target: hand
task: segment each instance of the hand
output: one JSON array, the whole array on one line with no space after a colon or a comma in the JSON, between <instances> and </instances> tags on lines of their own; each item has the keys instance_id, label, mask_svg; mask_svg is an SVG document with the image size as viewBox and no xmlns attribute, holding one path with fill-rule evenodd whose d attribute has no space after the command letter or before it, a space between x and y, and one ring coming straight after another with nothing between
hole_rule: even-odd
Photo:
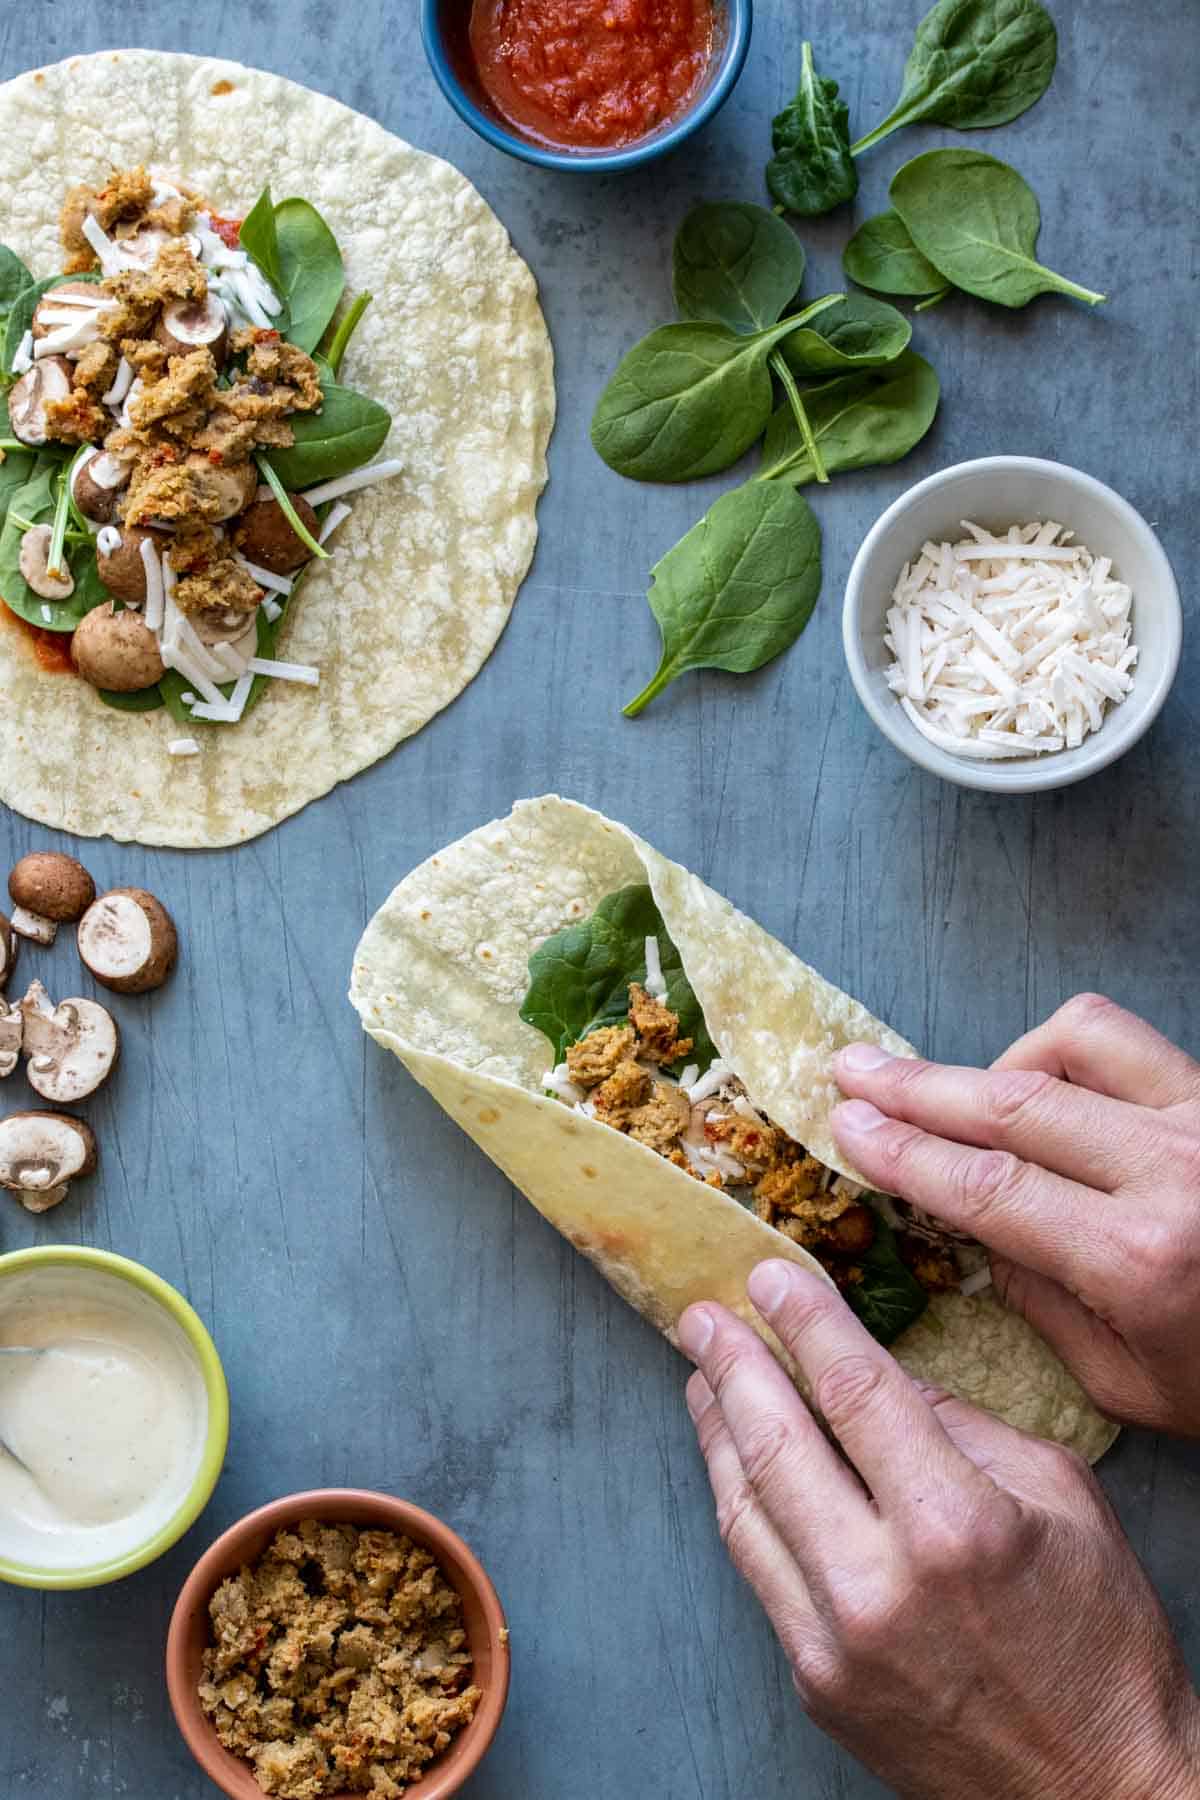
<instances>
[{"instance_id":1,"label":"hand","mask_svg":"<svg viewBox=\"0 0 1200 1800\"><path fill-rule=\"evenodd\" d=\"M1194 1800L1200 1793L1200 1708L1156 1598L1091 1473L1074 1454L1024 1434L936 1390L919 1388L869 1335L826 1281L787 1262L769 1261L750 1276L749 1296L798 1363L852 1467L837 1456L775 1358L751 1329L715 1303L693 1306L680 1321L678 1341L699 1367L686 1391L714 1491L721 1534L734 1561L762 1601L791 1664L798 1694L813 1719L906 1797L939 1800Z\"/></svg>"},{"instance_id":2,"label":"hand","mask_svg":"<svg viewBox=\"0 0 1200 1800\"><path fill-rule=\"evenodd\" d=\"M1200 1435L1200 1065L1139 1019L1098 996L1082 995L1017 1043L988 1072L893 1058L871 1045L853 1045L837 1059L838 1081L851 1100L832 1114L836 1141L868 1179L986 1244L997 1294L1054 1348L1103 1412L1119 1420L1180 1433Z\"/></svg>"}]
</instances>

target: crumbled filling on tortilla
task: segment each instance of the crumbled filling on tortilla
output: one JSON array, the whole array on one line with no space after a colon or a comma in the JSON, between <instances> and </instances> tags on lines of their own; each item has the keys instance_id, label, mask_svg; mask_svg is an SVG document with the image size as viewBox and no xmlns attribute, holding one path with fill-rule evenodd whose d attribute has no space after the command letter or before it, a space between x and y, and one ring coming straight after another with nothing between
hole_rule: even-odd
<instances>
[{"instance_id":1,"label":"crumbled filling on tortilla","mask_svg":"<svg viewBox=\"0 0 1200 1800\"><path fill-rule=\"evenodd\" d=\"M156 186L145 167L113 170L103 187L75 186L68 195L59 220L68 274L91 273L99 263L82 227L90 214L118 245L141 234L162 233L152 265L106 276L96 290L117 304L98 315L99 340L84 346L72 364L72 392L45 406L47 437L68 444L94 443L126 465L131 474L116 504L116 524L168 527L190 539L190 561L171 558L172 568L195 567L198 535L227 517L227 492L205 478L201 458L215 469L242 471L258 448L288 448L295 440L289 417L320 408L322 395L314 359L270 329L248 328L231 334L230 361L222 374L207 346L176 354L163 342L165 309L176 303L204 304L209 280L187 237L204 202L186 188L154 205ZM247 578L236 561L232 534L208 532L202 557L207 577L238 596L229 605L244 607ZM120 356L136 376L119 423L102 402L117 376ZM209 613L215 610L194 591L191 603L178 594L180 610Z\"/></svg>"},{"instance_id":2,"label":"crumbled filling on tortilla","mask_svg":"<svg viewBox=\"0 0 1200 1800\"><path fill-rule=\"evenodd\" d=\"M470 1680L472 1667L459 1598L430 1554L399 1534L308 1520L278 1534L258 1560L220 1584L209 1605L213 1641L204 1653L199 1699L225 1748L249 1761L261 1789L284 1800L313 1800L350 1791L392 1798L404 1794L473 1717L483 1694Z\"/></svg>"},{"instance_id":3,"label":"crumbled filling on tortilla","mask_svg":"<svg viewBox=\"0 0 1200 1800\"><path fill-rule=\"evenodd\" d=\"M860 1199L860 1190L810 1155L803 1146L758 1112L740 1079L730 1071L718 1074L718 1082L698 1081L693 1069L689 1086L706 1090L697 1100L669 1070L685 1060L694 1042L679 1034L679 1016L637 983L630 983L627 1020L592 1031L567 1049L561 1076L580 1097L574 1101L583 1112L642 1143L705 1184L744 1194L756 1217L817 1257L841 1286L862 1281L862 1270L853 1259L869 1251L876 1235L875 1215ZM897 1231L899 1252L920 1283L931 1291L957 1290L961 1278L951 1250L930 1224L918 1235Z\"/></svg>"}]
</instances>

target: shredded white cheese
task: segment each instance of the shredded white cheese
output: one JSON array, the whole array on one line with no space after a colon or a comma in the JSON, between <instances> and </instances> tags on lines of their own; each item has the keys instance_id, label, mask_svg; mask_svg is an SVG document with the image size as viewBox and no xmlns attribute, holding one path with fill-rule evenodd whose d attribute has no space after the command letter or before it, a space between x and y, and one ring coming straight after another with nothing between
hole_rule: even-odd
<instances>
[{"instance_id":1,"label":"shredded white cheese","mask_svg":"<svg viewBox=\"0 0 1200 1800\"><path fill-rule=\"evenodd\" d=\"M567 1063L563 1062L545 1074L542 1084L545 1088L573 1106L580 1106L587 1098L585 1091L570 1080Z\"/></svg>"},{"instance_id":2,"label":"shredded white cheese","mask_svg":"<svg viewBox=\"0 0 1200 1800\"><path fill-rule=\"evenodd\" d=\"M360 469L305 491L302 496L314 507L326 501L335 499L378 481L396 476L404 470L404 464L400 459L392 458Z\"/></svg>"},{"instance_id":3,"label":"shredded white cheese","mask_svg":"<svg viewBox=\"0 0 1200 1800\"><path fill-rule=\"evenodd\" d=\"M971 1297L983 1291L991 1285L991 1273L988 1267L984 1266L965 1277L959 1283L960 1292L965 1297Z\"/></svg>"},{"instance_id":4,"label":"shredded white cheese","mask_svg":"<svg viewBox=\"0 0 1200 1800\"><path fill-rule=\"evenodd\" d=\"M1138 651L1132 640L1132 590L1113 576L1110 560L1069 541L1074 534L1053 520L1012 526L1002 538L963 520L968 538L958 544L925 542L917 559L902 570L887 616L886 642L895 659L886 679L913 724L922 735L953 755L992 760L1073 749L1102 724L1106 706L1120 703L1132 687Z\"/></svg>"},{"instance_id":5,"label":"shredded white cheese","mask_svg":"<svg viewBox=\"0 0 1200 1800\"><path fill-rule=\"evenodd\" d=\"M695 1104L717 1093L726 1080L733 1072L721 1058L715 1058L704 1075L687 1087L688 1096L691 1102Z\"/></svg>"},{"instance_id":6,"label":"shredded white cheese","mask_svg":"<svg viewBox=\"0 0 1200 1800\"><path fill-rule=\"evenodd\" d=\"M261 609L269 621L274 623L281 617L283 609L278 602L267 596L261 603Z\"/></svg>"},{"instance_id":7,"label":"shredded white cheese","mask_svg":"<svg viewBox=\"0 0 1200 1800\"><path fill-rule=\"evenodd\" d=\"M200 755L200 745L193 737L170 739L167 745L168 754L177 757Z\"/></svg>"},{"instance_id":8,"label":"shredded white cheese","mask_svg":"<svg viewBox=\"0 0 1200 1800\"><path fill-rule=\"evenodd\" d=\"M648 935L644 941L644 948L646 967L645 990L652 998L662 1001L666 999L668 990L663 974L659 949L656 937Z\"/></svg>"},{"instance_id":9,"label":"shredded white cheese","mask_svg":"<svg viewBox=\"0 0 1200 1800\"><path fill-rule=\"evenodd\" d=\"M138 548L145 571L146 591L144 617L147 628L156 633L161 631L164 623L165 591L162 565L156 547L149 538L143 538Z\"/></svg>"},{"instance_id":10,"label":"shredded white cheese","mask_svg":"<svg viewBox=\"0 0 1200 1800\"><path fill-rule=\"evenodd\" d=\"M117 372L112 385L102 397L102 404L114 409L119 409L126 397L133 382L135 373L133 366L123 355L119 361Z\"/></svg>"},{"instance_id":11,"label":"shredded white cheese","mask_svg":"<svg viewBox=\"0 0 1200 1800\"><path fill-rule=\"evenodd\" d=\"M318 541L322 546L343 521L350 516L352 509L343 502L339 501L332 506L329 513L321 524L318 536Z\"/></svg>"},{"instance_id":12,"label":"shredded white cheese","mask_svg":"<svg viewBox=\"0 0 1200 1800\"><path fill-rule=\"evenodd\" d=\"M286 681L291 681L315 687L319 685L320 673L318 669L312 666L257 657L251 657L247 663L247 669L253 674L273 677Z\"/></svg>"},{"instance_id":13,"label":"shredded white cheese","mask_svg":"<svg viewBox=\"0 0 1200 1800\"><path fill-rule=\"evenodd\" d=\"M286 595L290 595L293 585L292 579L274 573L250 561L239 553L235 553L235 561L250 574L254 581L261 587Z\"/></svg>"},{"instance_id":14,"label":"shredded white cheese","mask_svg":"<svg viewBox=\"0 0 1200 1800\"><path fill-rule=\"evenodd\" d=\"M31 330L26 330L23 336L13 359L12 368L13 373L17 375L27 373L33 365L33 354L34 342Z\"/></svg>"}]
</instances>

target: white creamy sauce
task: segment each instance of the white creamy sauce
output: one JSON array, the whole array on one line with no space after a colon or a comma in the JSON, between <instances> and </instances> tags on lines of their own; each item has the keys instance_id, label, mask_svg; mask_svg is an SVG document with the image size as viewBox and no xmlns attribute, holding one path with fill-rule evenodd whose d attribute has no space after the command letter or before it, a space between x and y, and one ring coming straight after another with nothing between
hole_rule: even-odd
<instances>
[{"instance_id":1,"label":"white creamy sauce","mask_svg":"<svg viewBox=\"0 0 1200 1800\"><path fill-rule=\"evenodd\" d=\"M207 1427L207 1395L199 1366L184 1331L151 1298L122 1278L87 1268L41 1268L0 1281L0 1344L41 1348L38 1357L0 1356L0 1535L0 1557L41 1568L80 1568L125 1555L150 1539L182 1505L200 1464Z\"/></svg>"}]
</instances>

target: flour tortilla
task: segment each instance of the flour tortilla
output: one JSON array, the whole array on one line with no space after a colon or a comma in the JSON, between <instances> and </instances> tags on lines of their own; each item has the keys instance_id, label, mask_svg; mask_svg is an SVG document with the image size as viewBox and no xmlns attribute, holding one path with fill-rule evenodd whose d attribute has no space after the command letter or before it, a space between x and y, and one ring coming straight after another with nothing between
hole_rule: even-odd
<instances>
[{"instance_id":1,"label":"flour tortilla","mask_svg":"<svg viewBox=\"0 0 1200 1800\"><path fill-rule=\"evenodd\" d=\"M681 1311L699 1299L719 1300L757 1329L795 1378L797 1372L745 1297L746 1278L760 1259L779 1255L821 1272L815 1260L725 1194L701 1184L630 1138L545 1096L542 1080L552 1059L547 1039L518 1016L528 985L528 955L550 934L591 914L602 899L625 885L649 883L718 1048L766 1114L827 1164L853 1177L831 1135L828 1118L838 1098L831 1059L847 1041L870 1038L896 1054L914 1054L908 1044L695 877L622 826L583 806L551 796L519 803L509 817L479 829L428 860L402 881L370 923L356 952L350 996L368 1032L396 1055L555 1227L592 1260L617 1290L672 1341ZM1042 1340L986 1293L978 1297L940 1296L892 1348L907 1369L993 1411L1018 1427L1070 1444L1095 1461L1116 1436Z\"/></svg>"},{"instance_id":2,"label":"flour tortilla","mask_svg":"<svg viewBox=\"0 0 1200 1800\"><path fill-rule=\"evenodd\" d=\"M131 49L73 59L0 85L0 235L39 277L63 266L56 217L67 187L141 161L177 172L225 211L243 215L268 181L277 199L300 194L325 213L344 254L349 292L374 294L347 356L342 378L388 406L395 423L384 453L404 459L404 475L355 495L331 564L310 568L277 654L321 668L319 690L275 681L238 727L196 727L200 757L170 758L167 740L187 734L164 710L142 716L111 710L82 681L41 671L25 634L6 613L0 633L0 799L35 820L79 834L186 847L214 847L251 839L384 755L450 702L478 672L499 636L532 557L554 407L552 354L532 275L477 191L450 165L410 147L358 113L275 75L212 59Z\"/></svg>"}]
</instances>

